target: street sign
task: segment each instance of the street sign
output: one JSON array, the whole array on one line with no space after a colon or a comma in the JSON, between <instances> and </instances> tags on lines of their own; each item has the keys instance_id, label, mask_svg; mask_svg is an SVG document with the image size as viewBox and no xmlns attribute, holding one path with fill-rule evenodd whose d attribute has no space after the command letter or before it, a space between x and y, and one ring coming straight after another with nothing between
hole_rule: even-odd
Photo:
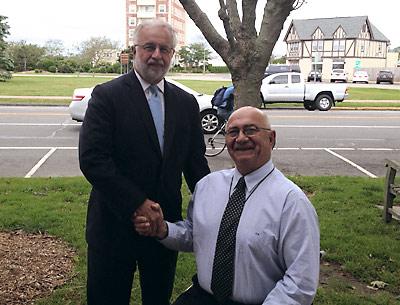
<instances>
[{"instance_id":1,"label":"street sign","mask_svg":"<svg viewBox=\"0 0 400 305\"><path fill-rule=\"evenodd\" d=\"M128 64L129 62L129 54L127 53L121 53L120 56L120 60L121 64Z\"/></svg>"},{"instance_id":2,"label":"street sign","mask_svg":"<svg viewBox=\"0 0 400 305\"><path fill-rule=\"evenodd\" d=\"M357 69L361 69L361 60L360 59L356 59L355 62L354 68Z\"/></svg>"}]
</instances>

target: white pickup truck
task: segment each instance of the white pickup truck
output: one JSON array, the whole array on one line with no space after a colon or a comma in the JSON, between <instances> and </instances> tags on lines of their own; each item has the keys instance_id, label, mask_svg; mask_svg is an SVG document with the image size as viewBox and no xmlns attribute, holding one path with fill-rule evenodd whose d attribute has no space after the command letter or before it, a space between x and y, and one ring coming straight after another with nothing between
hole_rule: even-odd
<instances>
[{"instance_id":1,"label":"white pickup truck","mask_svg":"<svg viewBox=\"0 0 400 305\"><path fill-rule=\"evenodd\" d=\"M341 102L348 96L346 84L327 84L305 83L303 77L300 73L290 72L285 73L278 73L270 75L263 79L261 87L261 94L264 105L271 103L304 103L304 108L311 111L317 109L324 111L331 109L332 105L335 105L335 102Z\"/></svg>"}]
</instances>

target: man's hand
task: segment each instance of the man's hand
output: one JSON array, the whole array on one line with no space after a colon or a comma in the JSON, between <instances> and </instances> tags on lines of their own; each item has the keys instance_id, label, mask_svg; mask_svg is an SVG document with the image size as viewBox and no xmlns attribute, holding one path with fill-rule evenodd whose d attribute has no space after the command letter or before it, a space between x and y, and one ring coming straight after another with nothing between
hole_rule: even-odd
<instances>
[{"instance_id":1,"label":"man's hand","mask_svg":"<svg viewBox=\"0 0 400 305\"><path fill-rule=\"evenodd\" d=\"M133 223L137 232L142 235L147 236L155 236L159 238L164 238L167 234L167 227L164 221L161 207L153 201L146 199L142 205L137 209L132 218Z\"/></svg>"}]
</instances>

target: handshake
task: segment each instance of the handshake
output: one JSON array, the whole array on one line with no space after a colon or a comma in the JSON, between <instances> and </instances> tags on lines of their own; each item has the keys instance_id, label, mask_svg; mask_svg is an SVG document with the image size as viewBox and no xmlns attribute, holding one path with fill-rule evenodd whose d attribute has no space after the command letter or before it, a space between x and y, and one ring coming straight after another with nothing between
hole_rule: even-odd
<instances>
[{"instance_id":1,"label":"handshake","mask_svg":"<svg viewBox=\"0 0 400 305\"><path fill-rule=\"evenodd\" d=\"M159 204L149 199L146 199L143 204L139 207L133 215L131 219L134 225L135 229L140 235L152 237L156 237L162 239L166 237L168 233L168 228L166 223L164 219L162 210Z\"/></svg>"}]
</instances>

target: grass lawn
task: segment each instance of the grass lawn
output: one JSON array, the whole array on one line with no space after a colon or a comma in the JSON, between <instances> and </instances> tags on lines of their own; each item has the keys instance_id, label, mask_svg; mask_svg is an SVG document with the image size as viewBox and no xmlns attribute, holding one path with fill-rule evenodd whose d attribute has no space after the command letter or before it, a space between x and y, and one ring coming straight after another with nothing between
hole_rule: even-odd
<instances>
[{"instance_id":1,"label":"grass lawn","mask_svg":"<svg viewBox=\"0 0 400 305\"><path fill-rule=\"evenodd\" d=\"M399 104L400 102L400 90L396 89L391 89L369 88L351 87L348 89L349 95L348 101L349 100L399 100Z\"/></svg>"},{"instance_id":2,"label":"grass lawn","mask_svg":"<svg viewBox=\"0 0 400 305\"><path fill-rule=\"evenodd\" d=\"M55 77L49 76L15 76L9 81L0 83L0 95L21 96L72 96L74 89L80 87L91 87L95 85L109 80L113 78L113 76L107 77L79 76L66 77L59 76Z\"/></svg>"},{"instance_id":3,"label":"grass lawn","mask_svg":"<svg viewBox=\"0 0 400 305\"><path fill-rule=\"evenodd\" d=\"M114 76L105 77L103 76L76 75L71 77L39 76L14 76L10 81L4 82L0 82L0 95L3 96L64 96L72 96L73 90L79 87L91 87L95 85L112 79ZM392 89L384 89L351 87L348 89L349 97L345 103L337 104L343 107L360 107L364 106L375 107L400 107L400 90ZM232 83L229 81L214 81L192 80L176 80L198 92L212 95L216 89L223 85L227 86ZM63 100L51 99L18 99L0 98L0 104L10 103L21 104L65 105L70 104L70 99ZM351 100L377 100L377 103L365 103L350 104ZM399 100L399 103L380 103L379 100ZM295 104L286 104L286 106L302 106L300 102Z\"/></svg>"},{"instance_id":4,"label":"grass lawn","mask_svg":"<svg viewBox=\"0 0 400 305\"><path fill-rule=\"evenodd\" d=\"M325 277L318 290L314 305L389 305L400 304L400 223L395 221L388 224L383 223L380 211L374 206L383 202L383 179L376 179L357 177L291 177L308 195L315 207L319 216L321 232L321 248L327 252L324 261ZM85 304L86 248L84 236L86 208L89 190L89 185L83 178L0 178L0 230L4 231L22 229L29 232L45 232L62 238L77 251L75 274L71 281L53 292L51 296L36 303L41 305L66 304ZM195 270L192 254L180 254L173 299L189 285L191 277ZM383 281L389 284L384 290L374 291L365 288L373 280ZM184 186L184 202L188 202L188 191ZM133 292L137 298L139 290L136 282ZM137 300L133 304L138 305L141 303Z\"/></svg>"}]
</instances>

